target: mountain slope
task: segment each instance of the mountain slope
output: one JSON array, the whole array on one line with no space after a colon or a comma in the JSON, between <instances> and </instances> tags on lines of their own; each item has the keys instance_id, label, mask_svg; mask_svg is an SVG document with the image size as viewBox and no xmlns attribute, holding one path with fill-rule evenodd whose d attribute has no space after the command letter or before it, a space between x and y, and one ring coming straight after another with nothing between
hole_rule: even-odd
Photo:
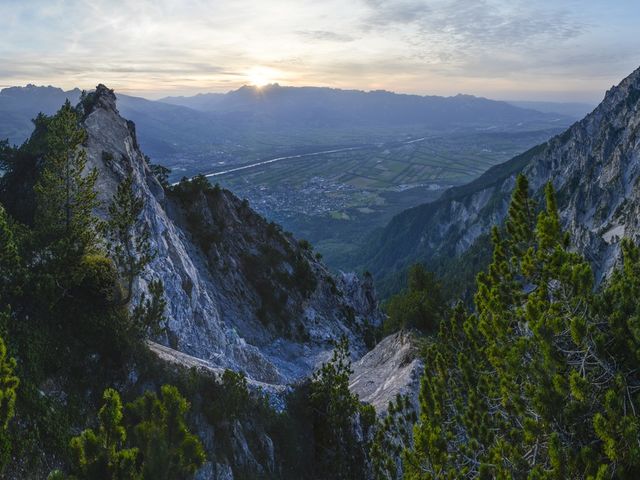
<instances>
[{"instance_id":1,"label":"mountain slope","mask_svg":"<svg viewBox=\"0 0 640 480\"><path fill-rule=\"evenodd\" d=\"M277 226L271 225L228 191L211 188L206 182L182 184L172 192L166 192L153 176L138 145L133 124L118 115L115 93L100 85L86 100L84 126L88 134L86 145L88 164L99 171L99 199L107 205L119 182L129 173L133 175L135 188L144 201L143 223L149 230L152 243L157 255L137 287L138 292L144 292L150 279L159 278L163 281L166 293L169 335L163 341L178 350L209 362L214 366L243 371L255 380L271 383L287 383L308 375L332 348L332 341L344 335L350 339L355 355L364 353L363 335L368 323L376 324L381 320L369 281L362 283L352 275L334 279L306 246L283 234Z\"/></svg>"},{"instance_id":2,"label":"mountain slope","mask_svg":"<svg viewBox=\"0 0 640 480\"><path fill-rule=\"evenodd\" d=\"M573 102L556 102L534 101L506 101L510 104L522 108L535 110L540 112L553 113L575 118L577 120L582 118L591 112L595 108L596 104Z\"/></svg>"},{"instance_id":3,"label":"mountain slope","mask_svg":"<svg viewBox=\"0 0 640 480\"><path fill-rule=\"evenodd\" d=\"M163 103L188 107L196 110L205 111L212 111L218 103L224 98L224 94L220 93L204 93L191 96L170 96L162 98L159 101Z\"/></svg>"},{"instance_id":4,"label":"mountain slope","mask_svg":"<svg viewBox=\"0 0 640 480\"><path fill-rule=\"evenodd\" d=\"M561 217L578 247L594 265L598 279L609 272L618 255L617 237L624 236L635 238L640 234L638 178L640 174L640 68L606 93L604 100L593 112L565 132L501 165L492 168L476 180L464 186L450 189L438 201L413 208L395 217L384 230L378 233L361 256L362 261L378 278L403 268L415 261L424 261L432 265L465 252L482 234L488 232L492 225L502 221L506 213L516 174L521 171L528 177L532 188L539 198L545 182L551 181L557 190Z\"/></svg>"}]
</instances>

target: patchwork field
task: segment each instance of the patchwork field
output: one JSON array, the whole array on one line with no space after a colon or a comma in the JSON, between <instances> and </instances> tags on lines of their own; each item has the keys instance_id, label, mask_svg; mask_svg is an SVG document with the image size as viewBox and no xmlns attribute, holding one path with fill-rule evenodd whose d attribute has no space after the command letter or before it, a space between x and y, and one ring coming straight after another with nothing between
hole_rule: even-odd
<instances>
[{"instance_id":1,"label":"patchwork field","mask_svg":"<svg viewBox=\"0 0 640 480\"><path fill-rule=\"evenodd\" d=\"M446 188L471 181L492 166L508 159L532 146L545 141L556 132L551 130L533 132L487 133L409 138L400 141L356 146L349 150L321 154L305 152L298 156L219 175L212 171L210 180L233 191L240 196L248 199L255 208L268 218L277 222L300 237L309 239L330 265L337 268L349 265L349 253L374 230L385 225L392 216L405 209L436 199Z\"/></svg>"}]
</instances>

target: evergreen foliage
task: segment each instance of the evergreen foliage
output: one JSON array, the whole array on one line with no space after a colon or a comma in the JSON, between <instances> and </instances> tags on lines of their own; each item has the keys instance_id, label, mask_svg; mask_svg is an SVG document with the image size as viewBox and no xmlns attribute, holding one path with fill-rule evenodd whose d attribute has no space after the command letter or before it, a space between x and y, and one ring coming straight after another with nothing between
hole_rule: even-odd
<instances>
[{"instance_id":1,"label":"evergreen foliage","mask_svg":"<svg viewBox=\"0 0 640 480\"><path fill-rule=\"evenodd\" d=\"M12 228L9 224L9 219L4 208L0 204L0 305L6 305L16 293L16 289L19 283L20 259Z\"/></svg>"},{"instance_id":2,"label":"evergreen foliage","mask_svg":"<svg viewBox=\"0 0 640 480\"><path fill-rule=\"evenodd\" d=\"M108 219L102 225L107 245L107 249L117 268L125 292L118 302L127 306L132 300L135 280L141 277L146 267L152 262L156 255L151 245L149 228L146 224L140 225L141 216L144 206L142 198L134 192L133 177L130 173L118 186L117 190L108 208ZM148 283L148 293L143 293L133 308L132 315L133 324L140 336L153 335L159 335L163 330L162 326L166 304L164 297L164 288L162 282L156 279Z\"/></svg>"},{"instance_id":3,"label":"evergreen foliage","mask_svg":"<svg viewBox=\"0 0 640 480\"><path fill-rule=\"evenodd\" d=\"M20 421L12 423L0 433L3 452L20 460L20 469L39 469L44 458L41 452L54 453L69 462L67 446L73 428L81 424L97 396L112 379L120 377L143 348L141 340L149 332L154 333L164 313L162 283L150 281L148 298L142 298L130 313L122 301L121 286L139 275L148 257L124 274L106 254L104 232L93 212L97 204L95 188L96 172L88 170L83 144L87 136L79 124L78 112L67 103L53 116L38 115L32 137L20 147L0 146L0 162L6 171L0 182L0 299L1 310L0 333L8 341L6 357L13 356L19 359L14 370L21 380L20 390L7 390L0 405L16 411ZM123 220L136 221L142 206L124 182L114 200L120 225L133 228ZM64 391L65 403L42 390L47 384L56 391ZM91 450L91 437L88 433L82 444L86 455L99 454ZM145 256L149 249L135 248L133 255Z\"/></svg>"},{"instance_id":4,"label":"evergreen foliage","mask_svg":"<svg viewBox=\"0 0 640 480\"><path fill-rule=\"evenodd\" d=\"M160 398L154 393L148 391L142 396L126 406L126 423L120 396L115 389L106 389L103 396L103 404L98 413L98 430L88 429L70 441L72 456L72 474L68 480L189 480L205 460L204 450L200 442L186 427L185 418L189 405L176 388L165 384L161 389ZM48 480L63 480L66 476L60 471L53 471Z\"/></svg>"},{"instance_id":5,"label":"evergreen foliage","mask_svg":"<svg viewBox=\"0 0 640 480\"><path fill-rule=\"evenodd\" d=\"M487 271L478 276L474 314L459 305L447 321L442 321L437 339L427 347L420 400L421 414L414 430L414 446L405 451L403 465L407 479L466 478L530 479L603 478L637 478L640 473L640 424L636 413L640 410L640 379L637 370L639 340L638 331L640 252L630 242L624 241L624 267L613 276L600 293L593 293L593 275L584 258L568 249L568 238L561 230L553 188L548 184L545 190L545 208L536 216L525 178L519 176L504 231L492 230L493 260Z\"/></svg>"},{"instance_id":6,"label":"evergreen foliage","mask_svg":"<svg viewBox=\"0 0 640 480\"><path fill-rule=\"evenodd\" d=\"M34 187L36 202L35 218L36 234L41 261L62 272L75 264L84 254L92 252L97 246L97 220L93 213L98 204L95 189L97 170L86 171L86 153L82 147L87 133L80 127L78 114L68 101L47 123L46 152L39 178Z\"/></svg>"},{"instance_id":7,"label":"evergreen foliage","mask_svg":"<svg viewBox=\"0 0 640 480\"><path fill-rule=\"evenodd\" d=\"M386 414L377 421L374 438L370 452L373 473L375 480L399 480L403 476L401 457L403 451L411 446L413 425L417 422L417 415L414 407L406 395L397 394L396 398L390 402Z\"/></svg>"},{"instance_id":8,"label":"evergreen foliage","mask_svg":"<svg viewBox=\"0 0 640 480\"><path fill-rule=\"evenodd\" d=\"M366 407L360 404L357 396L349 391L349 378L352 373L348 340L344 338L337 343L330 361L324 364L313 376L310 386L308 401L311 411L311 419L315 442L316 474L313 478L355 479L364 478L368 445L367 431L373 423L374 414L371 407ZM358 440L357 427L362 430L363 440Z\"/></svg>"},{"instance_id":9,"label":"evergreen foliage","mask_svg":"<svg viewBox=\"0 0 640 480\"><path fill-rule=\"evenodd\" d=\"M139 447L142 465L142 480L176 480L189 479L204 462L205 456L202 445L196 436L187 431L185 416L190 406L175 386L165 385L161 389L161 393L159 397L154 393L148 391L135 401L127 405L127 421L130 426L131 435L133 444Z\"/></svg>"},{"instance_id":10,"label":"evergreen foliage","mask_svg":"<svg viewBox=\"0 0 640 480\"><path fill-rule=\"evenodd\" d=\"M168 189L171 187L169 183L169 176L172 171L168 168L158 164L152 164L149 157L145 156L145 159L152 173L156 179L164 189Z\"/></svg>"},{"instance_id":11,"label":"evergreen foliage","mask_svg":"<svg viewBox=\"0 0 640 480\"><path fill-rule=\"evenodd\" d=\"M15 415L15 407L19 382L19 378L15 375L16 363L14 359L9 357L6 345L0 336L0 475L8 463L11 450L10 437L8 429L9 423ZM0 313L0 316L9 315L6 313Z\"/></svg>"},{"instance_id":12,"label":"evergreen foliage","mask_svg":"<svg viewBox=\"0 0 640 480\"><path fill-rule=\"evenodd\" d=\"M112 389L106 389L103 398L104 402L98 413L99 425L97 430L88 429L72 439L70 444L72 452L73 466L73 479L84 480L136 480L142 478L139 473L138 449L125 447L127 434L122 424L123 416L123 409L121 400L118 392Z\"/></svg>"},{"instance_id":13,"label":"evergreen foliage","mask_svg":"<svg viewBox=\"0 0 640 480\"><path fill-rule=\"evenodd\" d=\"M434 333L445 313L445 302L440 285L433 274L425 269L422 264L416 264L410 268L408 275L408 287L406 291L393 296L386 305L387 318L383 326L384 334L388 335L402 329L416 329L424 333Z\"/></svg>"},{"instance_id":14,"label":"evergreen foliage","mask_svg":"<svg viewBox=\"0 0 640 480\"><path fill-rule=\"evenodd\" d=\"M118 185L116 193L108 208L109 217L104 226L109 252L114 261L125 284L125 293L122 301L125 305L131 301L135 279L140 276L144 269L153 259L155 255L151 247L149 229L145 226L137 233L136 228L144 206L142 198L133 192L133 175L129 175Z\"/></svg>"}]
</instances>

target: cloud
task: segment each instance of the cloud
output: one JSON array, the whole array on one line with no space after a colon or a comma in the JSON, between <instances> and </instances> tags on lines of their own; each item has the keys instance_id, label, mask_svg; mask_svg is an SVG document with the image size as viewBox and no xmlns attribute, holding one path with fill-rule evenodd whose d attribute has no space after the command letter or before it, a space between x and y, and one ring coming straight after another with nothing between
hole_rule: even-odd
<instances>
[{"instance_id":1,"label":"cloud","mask_svg":"<svg viewBox=\"0 0 640 480\"><path fill-rule=\"evenodd\" d=\"M470 48L510 48L538 40L551 41L562 41L571 39L580 35L586 31L587 26L573 18L569 12L561 9L543 9L532 7L536 3L516 0L510 2L483 0L443 0L427 2L423 0L402 0L396 1L364 0L370 10L362 25L363 30L382 27L411 33L414 43L429 41L441 46L446 42L451 49Z\"/></svg>"},{"instance_id":2,"label":"cloud","mask_svg":"<svg viewBox=\"0 0 640 480\"><path fill-rule=\"evenodd\" d=\"M335 32L323 30L302 30L300 31L296 31L296 34L306 39L313 41L343 42L351 42L356 39L352 36L344 34L340 34Z\"/></svg>"},{"instance_id":3,"label":"cloud","mask_svg":"<svg viewBox=\"0 0 640 480\"><path fill-rule=\"evenodd\" d=\"M542 70L563 56L572 54L578 40L589 33L590 27L571 11L533 1L513 0L509 2L494 0L396 0L363 0L369 11L361 25L362 32L375 31L380 35L400 37L405 48L400 54L409 63L416 62L430 66L430 71L438 74L476 78L480 77L493 78L513 75L514 71L529 70L533 67Z\"/></svg>"},{"instance_id":4,"label":"cloud","mask_svg":"<svg viewBox=\"0 0 640 480\"><path fill-rule=\"evenodd\" d=\"M261 2L250 0L31 0L1 0L0 11L0 84L33 83L55 84L66 88L92 86L102 81L116 88L156 96L235 88L247 82L247 74L255 67L271 68L281 84L318 84L351 88L379 88L412 92L444 94L462 92L482 94L510 89L525 92L540 88L574 88L566 80L581 77L594 92L607 87L632 69L640 58L634 40L640 18L640 3L621 2L604 5L595 0L365 0L346 2L342 0L265 0Z\"/></svg>"},{"instance_id":5,"label":"cloud","mask_svg":"<svg viewBox=\"0 0 640 480\"><path fill-rule=\"evenodd\" d=\"M514 47L537 39L552 40L568 40L583 33L587 27L577 21L566 11L553 9L549 11L533 8L524 2L500 3L484 0L476 0L472 2L461 0L453 0L442 4L439 8L432 9L429 14L419 19L420 32L425 35L444 35L468 45L473 44L484 47Z\"/></svg>"},{"instance_id":6,"label":"cloud","mask_svg":"<svg viewBox=\"0 0 640 480\"><path fill-rule=\"evenodd\" d=\"M427 2L420 0L397 0L393 1L385 0L365 0L365 4L371 9L370 13L366 17L364 23L365 30L385 25L400 24L407 24L427 17L431 11L431 9Z\"/></svg>"}]
</instances>

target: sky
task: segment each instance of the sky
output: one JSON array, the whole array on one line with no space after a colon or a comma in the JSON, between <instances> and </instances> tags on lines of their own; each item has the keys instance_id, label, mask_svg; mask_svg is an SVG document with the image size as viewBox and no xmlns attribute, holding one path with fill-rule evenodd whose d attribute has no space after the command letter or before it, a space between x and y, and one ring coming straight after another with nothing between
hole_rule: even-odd
<instances>
[{"instance_id":1,"label":"sky","mask_svg":"<svg viewBox=\"0 0 640 480\"><path fill-rule=\"evenodd\" d=\"M120 92L152 98L208 92L225 92L247 84L277 83L295 86L307 85L436 95L473 94L499 99L598 102L606 90L640 66L640 1L636 0L275 0L0 0L0 87L30 84L90 88L101 82Z\"/></svg>"}]
</instances>

